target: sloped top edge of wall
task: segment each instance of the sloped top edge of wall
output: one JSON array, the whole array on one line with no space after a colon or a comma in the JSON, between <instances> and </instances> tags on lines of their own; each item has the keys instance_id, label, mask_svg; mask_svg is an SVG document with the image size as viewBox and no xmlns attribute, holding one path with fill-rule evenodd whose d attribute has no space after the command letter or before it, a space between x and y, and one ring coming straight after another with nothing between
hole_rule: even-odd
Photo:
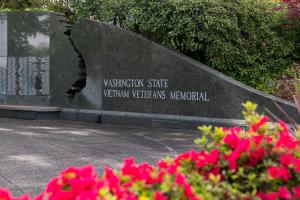
<instances>
[{"instance_id":1,"label":"sloped top edge of wall","mask_svg":"<svg viewBox=\"0 0 300 200\"><path fill-rule=\"evenodd\" d=\"M114 29L117 31L123 32L127 34L133 35L141 40L147 41L147 42L151 43L158 48L165 50L189 63L206 71L221 79L222 79L232 84L250 92L262 96L271 100L291 106L296 108L296 105L292 102L263 92L246 85L227 76L222 73L207 66L202 63L187 56L175 50L168 47L162 45L154 41L147 38L140 34L132 32L126 29L122 28L99 21L93 20L80 20L80 21L76 23L83 23L86 21L92 22L99 26L104 26L112 28L110 29Z\"/></svg>"}]
</instances>

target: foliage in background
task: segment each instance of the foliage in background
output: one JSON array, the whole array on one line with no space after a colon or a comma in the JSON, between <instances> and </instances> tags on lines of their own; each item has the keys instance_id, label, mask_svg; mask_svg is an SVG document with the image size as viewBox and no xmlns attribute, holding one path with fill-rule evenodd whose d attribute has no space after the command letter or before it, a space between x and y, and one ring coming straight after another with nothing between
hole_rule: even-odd
<instances>
[{"instance_id":1,"label":"foliage in background","mask_svg":"<svg viewBox=\"0 0 300 200\"><path fill-rule=\"evenodd\" d=\"M127 14L128 15L131 3L130 4L130 0L84 0L86 1L78 0L70 0L70 6L74 11L76 14L77 19L87 19L100 20L114 23L114 25L126 19Z\"/></svg>"},{"instance_id":2,"label":"foliage in background","mask_svg":"<svg viewBox=\"0 0 300 200\"><path fill-rule=\"evenodd\" d=\"M296 86L296 92L299 96L300 94L300 80L298 80L297 79L296 84L295 88Z\"/></svg>"},{"instance_id":3,"label":"foliage in background","mask_svg":"<svg viewBox=\"0 0 300 200\"><path fill-rule=\"evenodd\" d=\"M280 19L280 29L278 29L280 35L283 39L288 41L292 43L294 47L294 55L296 63L279 79L279 83L275 95L283 98L292 100L293 96L296 92L295 82L300 78L300 65L299 61L300 49L300 0L282 0L278 7L274 10L284 11L285 11L285 15Z\"/></svg>"},{"instance_id":4,"label":"foliage in background","mask_svg":"<svg viewBox=\"0 0 300 200\"><path fill-rule=\"evenodd\" d=\"M282 75L290 73L290 68L295 60L299 57L299 52L296 52L295 37L296 33L292 33L284 28L282 28L285 12L281 11L273 12L277 5L271 0L189 0L111 0L99 0L95 1L91 0L82 1L78 0L72 0L75 12L79 18L84 18L92 16L92 18L113 23L129 29L177 50L206 64L217 70L222 72L250 86L269 92L274 91L277 86L277 81ZM97 6L97 12L91 12L90 6L94 8Z\"/></svg>"},{"instance_id":5,"label":"foliage in background","mask_svg":"<svg viewBox=\"0 0 300 200\"><path fill-rule=\"evenodd\" d=\"M255 112L256 105L247 101L243 115L250 129L246 131L237 127L231 128L223 128L201 127L200 129L203 133L203 137L195 142L204 150L199 151L193 150L180 154L173 159L167 158L160 161L155 166L145 163L139 164L132 158L125 160L120 170L113 170L107 167L103 176L98 177L92 166L83 167L78 169L73 167L61 172L59 176L51 180L46 187L45 191L34 199L39 200L84 200L88 199L93 200L99 199L114 200L168 200L221 200L225 199L232 200L293 200L300 199L300 146L299 142L300 132L295 136L290 133L286 124L281 121L276 123L270 122L266 116L261 116ZM19 198L12 198L7 190L0 188L0 199L9 200L30 200L26 195Z\"/></svg>"},{"instance_id":6,"label":"foliage in background","mask_svg":"<svg viewBox=\"0 0 300 200\"><path fill-rule=\"evenodd\" d=\"M52 11L61 13L65 13L68 17L73 18L74 14L71 10L69 0L0 0L0 8L1 10L16 11Z\"/></svg>"},{"instance_id":7,"label":"foliage in background","mask_svg":"<svg viewBox=\"0 0 300 200\"><path fill-rule=\"evenodd\" d=\"M278 81L277 88L275 94L277 96L284 99L293 100L293 95L297 94L296 93L295 81L299 79L300 79L300 65L298 64L297 64L292 67L291 68L290 72L283 75Z\"/></svg>"}]
</instances>

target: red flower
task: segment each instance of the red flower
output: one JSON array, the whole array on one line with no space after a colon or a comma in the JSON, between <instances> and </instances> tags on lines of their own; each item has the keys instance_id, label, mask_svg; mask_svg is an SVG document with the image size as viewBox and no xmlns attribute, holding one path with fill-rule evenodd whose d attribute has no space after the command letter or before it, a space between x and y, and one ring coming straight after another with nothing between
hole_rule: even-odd
<instances>
[{"instance_id":1,"label":"red flower","mask_svg":"<svg viewBox=\"0 0 300 200\"><path fill-rule=\"evenodd\" d=\"M239 127L232 127L234 128L230 128L229 131L234 134L238 134L243 130Z\"/></svg>"},{"instance_id":2,"label":"red flower","mask_svg":"<svg viewBox=\"0 0 300 200\"><path fill-rule=\"evenodd\" d=\"M248 151L248 150L250 146L250 140L248 139L242 139L238 141L238 146L237 144L236 150L241 151L239 152L244 152Z\"/></svg>"},{"instance_id":3,"label":"red flower","mask_svg":"<svg viewBox=\"0 0 300 200\"><path fill-rule=\"evenodd\" d=\"M256 146L260 145L265 136L263 135L254 135L252 138L252 139L254 142Z\"/></svg>"},{"instance_id":4,"label":"red flower","mask_svg":"<svg viewBox=\"0 0 300 200\"><path fill-rule=\"evenodd\" d=\"M191 200L202 200L196 196L192 190L192 188L187 181L185 177L181 173L177 173L176 176L175 183L183 187L185 191L186 196Z\"/></svg>"},{"instance_id":5,"label":"red flower","mask_svg":"<svg viewBox=\"0 0 300 200\"><path fill-rule=\"evenodd\" d=\"M110 168L106 167L105 170L105 177L108 182L109 186L111 189L115 189L119 187L120 181L119 177L116 175L115 174Z\"/></svg>"},{"instance_id":6,"label":"red flower","mask_svg":"<svg viewBox=\"0 0 300 200\"><path fill-rule=\"evenodd\" d=\"M268 169L269 176L273 178L282 179L286 181L288 181L290 177L290 174L289 169L285 168L287 167L282 167L280 168L276 166L274 166Z\"/></svg>"},{"instance_id":7,"label":"red flower","mask_svg":"<svg viewBox=\"0 0 300 200\"><path fill-rule=\"evenodd\" d=\"M228 144L232 149L236 148L237 145L240 139L239 138L237 135L238 134L232 133L231 134L227 134L224 138L223 140L225 144Z\"/></svg>"},{"instance_id":8,"label":"red flower","mask_svg":"<svg viewBox=\"0 0 300 200\"><path fill-rule=\"evenodd\" d=\"M51 193L55 191L60 190L60 188L61 188L63 184L62 179L61 179L57 177L55 178L50 181L49 182L46 188L46 192L49 193Z\"/></svg>"},{"instance_id":9,"label":"red flower","mask_svg":"<svg viewBox=\"0 0 300 200\"><path fill-rule=\"evenodd\" d=\"M278 121L278 122L280 126L283 130L282 132L285 133L289 134L289 129L285 122L284 122L281 120Z\"/></svg>"},{"instance_id":10,"label":"red flower","mask_svg":"<svg viewBox=\"0 0 300 200\"><path fill-rule=\"evenodd\" d=\"M289 133L282 132L279 134L279 138L276 143L276 147L281 147L285 148L292 149L296 147L298 145L299 141L298 141L292 137Z\"/></svg>"},{"instance_id":11,"label":"red flower","mask_svg":"<svg viewBox=\"0 0 300 200\"><path fill-rule=\"evenodd\" d=\"M298 186L293 188L294 198L296 199L300 199L300 185Z\"/></svg>"},{"instance_id":12,"label":"red flower","mask_svg":"<svg viewBox=\"0 0 300 200\"><path fill-rule=\"evenodd\" d=\"M295 163L295 159L292 155L291 153L286 153L288 154L284 154L280 156L280 164L283 166L289 167L289 166L294 164Z\"/></svg>"},{"instance_id":13,"label":"red flower","mask_svg":"<svg viewBox=\"0 0 300 200\"><path fill-rule=\"evenodd\" d=\"M237 147L233 150L229 156L224 156L225 160L226 159L231 170L236 170L237 168L237 161L240 157L243 154L241 153L247 152L250 146L250 140L248 139L238 139L237 142L238 143L234 145Z\"/></svg>"},{"instance_id":14,"label":"red flower","mask_svg":"<svg viewBox=\"0 0 300 200\"><path fill-rule=\"evenodd\" d=\"M295 159L294 162L295 166L294 171L296 172L300 172L300 159Z\"/></svg>"},{"instance_id":15,"label":"red flower","mask_svg":"<svg viewBox=\"0 0 300 200\"><path fill-rule=\"evenodd\" d=\"M167 197L162 194L159 192L155 192L154 196L154 200L167 200Z\"/></svg>"},{"instance_id":16,"label":"red flower","mask_svg":"<svg viewBox=\"0 0 300 200\"><path fill-rule=\"evenodd\" d=\"M270 180L255 179L253 182L261 191L256 195L263 200L277 200L300 199L300 185L294 187L297 182L300 170L300 160L297 155L299 154L298 140L291 135L286 124L280 121L280 128L276 129L272 126L262 133L262 128L268 121L268 117L261 117L257 123L249 126L251 131L245 132L238 128L223 129L226 134L221 142L213 142L210 151L197 151L193 150L178 155L174 160L166 161L163 160L158 162L156 167L146 163L137 164L134 158L126 159L122 168L118 171L114 171L109 168L105 168L105 173L103 177L97 177L93 167L89 166L79 168L71 167L61 172L59 176L51 180L48 184L45 191L34 199L37 200L95 200L100 199L135 200L139 199L139 195L145 195L150 196L155 200L166 200L176 194L183 195L174 198L198 200L201 199L198 195L204 194L207 182L209 186L218 187L222 184L233 184L231 177L235 180L234 175L241 172L246 176L238 176L237 180L246 179L236 183L244 183L247 178L251 179L250 173L255 172L259 174L263 174L268 173ZM29 196L23 196L16 198L12 197L7 190L0 189L0 200L29 200ZM254 188L246 183L242 191L238 190L237 193L229 194L234 196L240 192L245 192L244 200L254 198L251 192ZM174 189L179 189L180 193L174 193ZM239 166L242 171L235 172ZM228 167L233 171L227 173ZM161 183L166 184L167 187L162 187ZM271 182L265 186L265 181ZM230 192L225 186L225 192ZM271 162L274 166L269 167ZM271 191L275 189L279 191Z\"/></svg>"},{"instance_id":17,"label":"red flower","mask_svg":"<svg viewBox=\"0 0 300 200\"><path fill-rule=\"evenodd\" d=\"M129 176L130 176L132 181L143 181L147 184L152 184L157 183L160 181L156 178L151 176L154 171L154 167L146 163L138 164L136 164L134 159L128 159L124 161L124 165L121 171L122 173L122 175Z\"/></svg>"},{"instance_id":18,"label":"red flower","mask_svg":"<svg viewBox=\"0 0 300 200\"><path fill-rule=\"evenodd\" d=\"M278 200L279 196L280 195L276 192L265 193L260 192L257 196L261 198L263 200Z\"/></svg>"},{"instance_id":19,"label":"red flower","mask_svg":"<svg viewBox=\"0 0 300 200\"><path fill-rule=\"evenodd\" d=\"M157 166L161 169L166 169L170 167L170 165L167 161L163 160L160 160L157 164Z\"/></svg>"},{"instance_id":20,"label":"red flower","mask_svg":"<svg viewBox=\"0 0 300 200\"><path fill-rule=\"evenodd\" d=\"M282 199L287 200L291 199L291 194L286 187L280 187L278 193L279 197Z\"/></svg>"},{"instance_id":21,"label":"red flower","mask_svg":"<svg viewBox=\"0 0 300 200\"><path fill-rule=\"evenodd\" d=\"M23 195L19 197L12 199L15 200L30 200L30 197L26 194L24 195Z\"/></svg>"},{"instance_id":22,"label":"red flower","mask_svg":"<svg viewBox=\"0 0 300 200\"><path fill-rule=\"evenodd\" d=\"M6 200L11 200L12 198L10 192L8 190L0 188L0 199L3 200L1 199Z\"/></svg>"},{"instance_id":23,"label":"red flower","mask_svg":"<svg viewBox=\"0 0 300 200\"><path fill-rule=\"evenodd\" d=\"M223 157L227 160L227 161L230 169L235 171L237 168L237 161L239 158L241 154L241 152L235 151L234 151L228 156Z\"/></svg>"},{"instance_id":24,"label":"red flower","mask_svg":"<svg viewBox=\"0 0 300 200\"><path fill-rule=\"evenodd\" d=\"M269 120L269 118L265 116L262 116L258 122L259 123L253 124L251 125L249 131L250 132L257 132L261 126L265 125ZM263 48L267 47L266 46L266 43L262 43Z\"/></svg>"},{"instance_id":25,"label":"red flower","mask_svg":"<svg viewBox=\"0 0 300 200\"><path fill-rule=\"evenodd\" d=\"M265 152L264 148L258 148L254 150L249 153L249 165L254 166L260 161L262 160L265 154Z\"/></svg>"},{"instance_id":26,"label":"red flower","mask_svg":"<svg viewBox=\"0 0 300 200\"><path fill-rule=\"evenodd\" d=\"M209 164L213 164L212 165L217 163L219 158L219 154L218 152L213 150L211 153L206 153L208 152L203 151L199 153L197 159L195 161L197 167L202 168Z\"/></svg>"},{"instance_id":27,"label":"red flower","mask_svg":"<svg viewBox=\"0 0 300 200\"><path fill-rule=\"evenodd\" d=\"M208 164L215 165L219 160L219 150L215 149L213 150L208 154L207 155L205 158L205 159L207 163Z\"/></svg>"}]
</instances>

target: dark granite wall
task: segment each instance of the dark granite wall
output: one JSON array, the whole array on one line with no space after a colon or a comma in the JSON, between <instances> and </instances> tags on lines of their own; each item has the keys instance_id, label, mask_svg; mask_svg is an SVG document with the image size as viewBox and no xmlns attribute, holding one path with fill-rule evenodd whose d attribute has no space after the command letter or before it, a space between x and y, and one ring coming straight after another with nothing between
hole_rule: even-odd
<instances>
[{"instance_id":1,"label":"dark granite wall","mask_svg":"<svg viewBox=\"0 0 300 200\"><path fill-rule=\"evenodd\" d=\"M0 72L7 70L8 63L10 57L21 58L18 69L23 69L25 64L29 68L34 68L34 65L21 59L25 57L29 60L39 59L48 64L48 68L44 66L42 71L49 74L49 78L39 74L41 86L35 84L35 92L18 88L16 94L11 95L7 88L3 89L3 74L0 75L0 103L7 104L42 105L56 106L64 108L98 110L120 114L129 113L134 113L138 115L164 114L168 115L228 119L240 119L242 108L241 104L248 100L258 103L262 112L266 107L279 117L284 118L272 101L276 101L294 118L299 120L299 116L293 103L257 91L231 79L220 73L215 71L200 63L181 54L157 44L141 36L116 27L95 21L85 20L74 25L70 36L74 44L70 44L70 38L64 34L66 27L61 21L66 19L57 13L13 13L0 13L0 34ZM86 86L72 98L66 96L66 92L79 77L82 72L78 65L78 54L74 50L74 46L79 50L86 64ZM26 86L30 85L28 81L22 79ZM4 82L8 84L11 80L6 78ZM7 30L7 39L2 35Z\"/></svg>"},{"instance_id":2,"label":"dark granite wall","mask_svg":"<svg viewBox=\"0 0 300 200\"><path fill-rule=\"evenodd\" d=\"M284 118L272 101L279 103L290 115L299 120L298 114L293 103L268 95L246 86L200 63L170 49L161 46L141 36L116 27L111 26L103 23L92 21L82 21L76 25L73 35L74 39L82 51L87 63L87 70L88 84L79 97L89 99L91 104L98 105L103 111L117 111L141 113L163 114L217 118L238 119L242 117L242 108L241 104L249 100L259 104L262 113L266 107L273 112L279 117ZM124 87L113 87L105 86L104 81L114 80L115 79L122 81L128 79L143 82L139 85ZM162 84L152 88L147 82L152 79L155 79ZM138 91L140 95L139 99L136 95ZM180 95L186 94L185 98ZM109 93L108 90L115 90Z\"/></svg>"}]
</instances>

